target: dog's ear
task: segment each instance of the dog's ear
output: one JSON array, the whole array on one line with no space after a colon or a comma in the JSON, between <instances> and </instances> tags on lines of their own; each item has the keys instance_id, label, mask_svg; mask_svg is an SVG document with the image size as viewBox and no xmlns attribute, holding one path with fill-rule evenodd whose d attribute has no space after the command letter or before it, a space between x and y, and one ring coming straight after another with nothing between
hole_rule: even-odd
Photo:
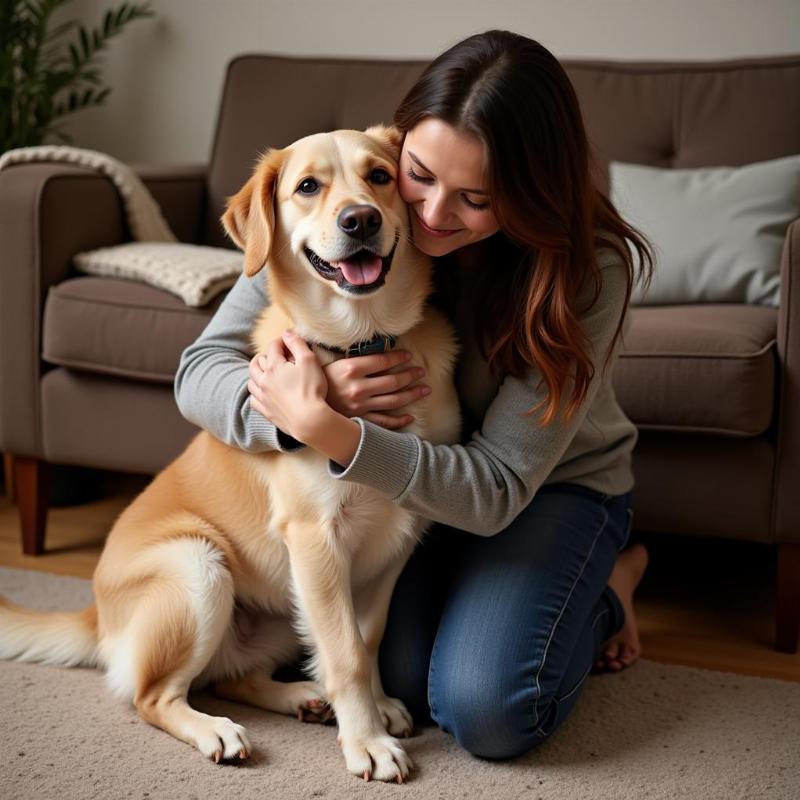
<instances>
[{"instance_id":1,"label":"dog's ear","mask_svg":"<svg viewBox=\"0 0 800 800\"><path fill-rule=\"evenodd\" d=\"M226 210L221 219L223 225L228 235L245 253L244 268L245 273L249 278L259 272L268 260L274 236L275 224L275 206L274 197L278 175L286 154L285 150L271 149L265 153L251 177L238 193L227 198Z\"/></svg>"},{"instance_id":2,"label":"dog's ear","mask_svg":"<svg viewBox=\"0 0 800 800\"><path fill-rule=\"evenodd\" d=\"M399 161L404 135L399 129L393 126L387 126L383 124L377 124L366 129L364 132L384 146L392 155L395 161Z\"/></svg>"}]
</instances>

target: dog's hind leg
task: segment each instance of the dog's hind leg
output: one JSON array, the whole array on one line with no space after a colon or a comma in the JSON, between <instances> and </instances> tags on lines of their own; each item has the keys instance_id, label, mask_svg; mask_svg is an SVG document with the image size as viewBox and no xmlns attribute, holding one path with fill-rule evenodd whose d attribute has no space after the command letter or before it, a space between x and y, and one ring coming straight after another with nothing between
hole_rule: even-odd
<instances>
[{"instance_id":1,"label":"dog's hind leg","mask_svg":"<svg viewBox=\"0 0 800 800\"><path fill-rule=\"evenodd\" d=\"M227 699L248 704L278 713L295 716L304 722L327 722L333 718L333 712L325 698L324 691L320 685L311 681L280 682L272 679L267 671L258 669L251 672L237 679L227 679L215 682L214 689L215 693Z\"/></svg>"},{"instance_id":2,"label":"dog's hind leg","mask_svg":"<svg viewBox=\"0 0 800 800\"><path fill-rule=\"evenodd\" d=\"M193 679L202 672L220 644L230 623L234 600L233 580L220 550L205 538L187 536L171 539L152 547L152 565L147 582L140 588L133 612L121 638L111 650L108 677L111 686L118 691L132 690L133 701L140 716L149 723L196 747L206 756L214 759L247 758L250 747L244 728L225 717L215 717L193 710L187 702L188 691Z\"/></svg>"},{"instance_id":3,"label":"dog's hind leg","mask_svg":"<svg viewBox=\"0 0 800 800\"><path fill-rule=\"evenodd\" d=\"M298 681L286 682L274 680L272 676L278 665L295 662L300 653L300 644L289 618L274 617L260 620L256 634L263 657L259 666L238 677L228 677L216 680L213 686L214 692L222 697L278 713L295 716L305 722L326 722L333 718L333 711L326 701L323 688L315 681Z\"/></svg>"}]
</instances>

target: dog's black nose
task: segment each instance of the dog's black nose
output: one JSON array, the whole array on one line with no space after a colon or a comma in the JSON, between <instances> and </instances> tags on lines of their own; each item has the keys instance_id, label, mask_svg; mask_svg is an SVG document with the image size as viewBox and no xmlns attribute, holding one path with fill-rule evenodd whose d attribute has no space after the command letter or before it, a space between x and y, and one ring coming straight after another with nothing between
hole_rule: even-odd
<instances>
[{"instance_id":1,"label":"dog's black nose","mask_svg":"<svg viewBox=\"0 0 800 800\"><path fill-rule=\"evenodd\" d=\"M339 215L337 222L339 228L348 235L356 239L365 240L380 229L382 222L382 217L377 208L369 205L353 205L343 209Z\"/></svg>"}]
</instances>

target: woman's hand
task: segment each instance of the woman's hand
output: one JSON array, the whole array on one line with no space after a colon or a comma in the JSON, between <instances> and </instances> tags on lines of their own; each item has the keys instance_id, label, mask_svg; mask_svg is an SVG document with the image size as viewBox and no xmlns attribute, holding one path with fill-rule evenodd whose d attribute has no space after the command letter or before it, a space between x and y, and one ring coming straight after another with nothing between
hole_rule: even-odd
<instances>
[{"instance_id":1,"label":"woman's hand","mask_svg":"<svg viewBox=\"0 0 800 800\"><path fill-rule=\"evenodd\" d=\"M326 377L314 353L302 338L290 331L285 331L281 338L273 340L264 354L257 354L250 362L248 388L251 406L284 432L304 443L328 409L325 400L328 389Z\"/></svg>"},{"instance_id":2,"label":"woman's hand","mask_svg":"<svg viewBox=\"0 0 800 800\"><path fill-rule=\"evenodd\" d=\"M423 384L412 385L426 373L423 368L409 364L400 372L388 373L389 369L406 363L412 355L406 351L391 351L387 353L342 358L323 367L328 386L327 401L330 407L348 418L358 416L371 421L388 429L399 429L414 420L411 415L395 415L383 413L390 410L397 411L420 397L430 393L430 387Z\"/></svg>"}]
</instances>

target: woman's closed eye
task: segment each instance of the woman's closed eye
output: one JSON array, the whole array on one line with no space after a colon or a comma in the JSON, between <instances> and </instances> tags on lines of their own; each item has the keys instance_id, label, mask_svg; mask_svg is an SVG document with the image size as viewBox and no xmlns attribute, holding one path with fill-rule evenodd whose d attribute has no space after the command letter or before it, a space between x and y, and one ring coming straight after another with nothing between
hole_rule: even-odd
<instances>
[{"instance_id":1,"label":"woman's closed eye","mask_svg":"<svg viewBox=\"0 0 800 800\"><path fill-rule=\"evenodd\" d=\"M465 204L471 208L479 211L486 210L490 207L490 203L476 203L470 200L466 195L462 193L461 197ZM406 173L411 179L424 184L428 184L433 183L433 178L420 175L413 170L410 166Z\"/></svg>"},{"instance_id":2,"label":"woman's closed eye","mask_svg":"<svg viewBox=\"0 0 800 800\"><path fill-rule=\"evenodd\" d=\"M426 177L422 176L416 173L413 169L409 167L406 174L412 179L419 182L424 183L432 183L434 178Z\"/></svg>"},{"instance_id":3,"label":"woman's closed eye","mask_svg":"<svg viewBox=\"0 0 800 800\"><path fill-rule=\"evenodd\" d=\"M489 209L489 203L476 203L470 200L466 195L462 195L462 198L467 205L471 208L475 210L481 211Z\"/></svg>"}]
</instances>

